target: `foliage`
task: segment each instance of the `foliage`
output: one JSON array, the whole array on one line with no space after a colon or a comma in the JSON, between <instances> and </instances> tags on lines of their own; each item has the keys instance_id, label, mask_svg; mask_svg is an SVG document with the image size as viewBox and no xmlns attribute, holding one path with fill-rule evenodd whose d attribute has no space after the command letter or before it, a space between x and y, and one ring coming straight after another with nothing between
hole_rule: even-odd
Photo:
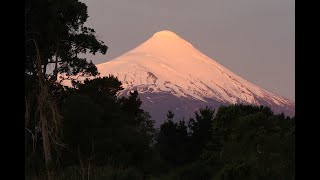
<instances>
[{"instance_id":1,"label":"foliage","mask_svg":"<svg viewBox=\"0 0 320 180\"><path fill-rule=\"evenodd\" d=\"M161 151L160 155L167 163L175 165L173 170L169 179L197 179L197 177L220 179L294 179L295 150L295 138L294 134L295 122L294 118L286 117L282 114L276 115L267 107L260 106L240 105L221 106L216 113L208 108L202 109L195 113L195 118L191 118L188 123L188 130L181 131L178 124L173 121L172 112L168 112L168 118L166 122L161 125L156 146ZM184 140L177 137L186 137ZM178 157L183 157L179 162Z\"/></svg>"},{"instance_id":2,"label":"foliage","mask_svg":"<svg viewBox=\"0 0 320 180\"><path fill-rule=\"evenodd\" d=\"M89 62L84 58L79 57L79 54L88 52L94 54L98 52L105 54L107 50L107 46L104 45L102 41L98 40L96 35L94 29L83 26L88 17L87 10L87 6L83 3L76 0L57 0L53 1L31 0L26 0L25 5L25 28L26 40L25 73L35 75L38 73L37 68L37 62L38 56L36 52L36 47L40 53L42 73L54 82L57 78L58 73L65 73L68 75L94 76L98 74L96 67L91 61ZM49 75L47 71L49 64L54 64L53 74Z\"/></svg>"},{"instance_id":3,"label":"foliage","mask_svg":"<svg viewBox=\"0 0 320 180\"><path fill-rule=\"evenodd\" d=\"M225 165L222 177L229 176L234 173L244 173L244 170L236 170L246 168L250 176L242 178L247 179L294 179L294 165L295 161L294 152L295 145L294 138L294 132L295 124L294 120L284 116L283 114L278 115L274 115L270 109L266 107L256 107L248 105L233 105L231 106L220 108L216 116L214 126L213 140L218 140L220 147L215 147L215 151L211 151L211 155L220 159ZM239 178L240 174L235 174L233 178ZM250 177L255 173L256 177Z\"/></svg>"},{"instance_id":4,"label":"foliage","mask_svg":"<svg viewBox=\"0 0 320 180\"><path fill-rule=\"evenodd\" d=\"M72 157L70 162L77 162L79 159L79 151L82 159L94 159L97 164L103 164L110 158L117 159L119 164L138 164L142 163L144 158L149 151L153 136L153 125L149 115L140 108L141 102L137 96L137 92L131 93L128 98L123 97L119 100L116 96L117 91L121 89L121 83L113 76L102 78L98 78L86 81L74 92L72 97L64 104L64 108L65 125L64 129L65 141L69 146L69 153L66 153L66 157Z\"/></svg>"}]
</instances>

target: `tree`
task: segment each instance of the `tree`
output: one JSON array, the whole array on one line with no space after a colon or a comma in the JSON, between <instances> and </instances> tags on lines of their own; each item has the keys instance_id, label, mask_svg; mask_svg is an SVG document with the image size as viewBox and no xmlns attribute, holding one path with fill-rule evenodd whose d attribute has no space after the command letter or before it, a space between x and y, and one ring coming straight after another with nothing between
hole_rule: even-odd
<instances>
[{"instance_id":1,"label":"tree","mask_svg":"<svg viewBox=\"0 0 320 180\"><path fill-rule=\"evenodd\" d=\"M33 0L26 0L25 5L25 45L26 49L25 58L25 69L27 88L25 100L26 104L25 123L26 121L26 133L35 134L41 132L43 151L46 163L48 175L48 179L54 179L52 150L62 145L60 141L61 131L61 118L57 104L51 93L50 89L56 82L59 73L64 73L69 77L78 75L83 76L94 76L98 73L94 64L79 57L79 53L84 53L88 52L94 54L97 52L106 53L107 48L102 41L97 40L94 30L90 28L85 27L84 24L88 17L86 5L76 0L57 0L53 1ZM33 130L28 128L28 123L34 121L36 126ZM47 70L49 64L53 64L54 66L52 75Z\"/></svg>"},{"instance_id":2,"label":"tree","mask_svg":"<svg viewBox=\"0 0 320 180\"><path fill-rule=\"evenodd\" d=\"M134 152L133 158L128 158L133 160L134 164L141 164L138 166L142 167L143 164L151 154L151 147L154 142L154 137L155 131L154 126L154 122L148 112L146 112L141 108L142 102L139 97L137 90L129 92L129 96L120 98L118 102L120 103L123 114L125 118L125 124L128 129L123 132L131 132L132 134L130 138L133 144L130 143L130 149Z\"/></svg>"},{"instance_id":3,"label":"tree","mask_svg":"<svg viewBox=\"0 0 320 180\"><path fill-rule=\"evenodd\" d=\"M129 92L129 94L128 98L123 97L120 101L122 105L122 109L127 112L129 116L134 117L135 117L143 112L144 111L140 108L142 103L138 96L138 92L136 90L134 91Z\"/></svg>"},{"instance_id":4,"label":"tree","mask_svg":"<svg viewBox=\"0 0 320 180\"><path fill-rule=\"evenodd\" d=\"M207 107L203 109L198 110L200 111L199 112L195 112L195 119L191 118L189 121L188 125L190 130L190 135L191 141L190 150L193 157L193 158L197 158L200 154L201 150L208 144L212 137L213 127L214 113L215 111L210 109Z\"/></svg>"},{"instance_id":5,"label":"tree","mask_svg":"<svg viewBox=\"0 0 320 180\"><path fill-rule=\"evenodd\" d=\"M180 120L177 124L173 122L174 114L173 112L169 110L167 114L167 120L160 126L160 130L158 134L156 147L158 147L159 148L161 157L167 161L170 165L175 166L181 165L184 164L189 161L188 152L186 149L188 149L189 141L188 132L186 124L184 120Z\"/></svg>"},{"instance_id":6,"label":"tree","mask_svg":"<svg viewBox=\"0 0 320 180\"><path fill-rule=\"evenodd\" d=\"M77 75L88 76L97 75L97 70L95 66L92 62L88 62L85 58L80 58L79 54L88 52L94 54L98 52L105 54L108 46L103 45L103 41L97 40L94 29L83 26L88 17L87 10L87 6L83 3L76 0L58 0L52 1L30 0L26 0L25 15L26 20L25 24L26 42L26 65L25 72L29 74L35 75L39 72L38 62L38 58L40 58L39 64L41 67L40 72L54 83L57 79L58 73L64 73L75 76ZM49 76L47 71L49 63L54 65L53 73Z\"/></svg>"},{"instance_id":7,"label":"tree","mask_svg":"<svg viewBox=\"0 0 320 180\"><path fill-rule=\"evenodd\" d=\"M105 165L112 161L114 166L125 166L132 165L136 167L143 168L145 162L150 156L154 130L153 123L149 114L141 109L141 102L137 92L132 92L129 97L117 98L118 91L122 90L120 81L114 76L109 76L102 78L97 78L78 83L71 96L63 105L63 115L65 122L64 129L64 142L70 147L63 152L64 166L73 165L79 162L82 166L97 165L95 166Z\"/></svg>"},{"instance_id":8,"label":"tree","mask_svg":"<svg viewBox=\"0 0 320 180\"><path fill-rule=\"evenodd\" d=\"M274 115L270 108L261 106L241 105L232 105L228 106L220 107L214 120L211 146L207 147L203 159L208 164L212 164L213 168L222 173L217 175L221 179L294 179L294 132L294 120L282 115ZM220 163L208 162L210 161L217 161Z\"/></svg>"},{"instance_id":9,"label":"tree","mask_svg":"<svg viewBox=\"0 0 320 180\"><path fill-rule=\"evenodd\" d=\"M164 160L168 162L172 165L175 165L177 160L176 159L178 142L177 131L177 124L172 121L174 114L172 111L168 111L167 116L167 120L160 126L160 130L158 134L157 141L157 147L159 147L160 155Z\"/></svg>"}]
</instances>

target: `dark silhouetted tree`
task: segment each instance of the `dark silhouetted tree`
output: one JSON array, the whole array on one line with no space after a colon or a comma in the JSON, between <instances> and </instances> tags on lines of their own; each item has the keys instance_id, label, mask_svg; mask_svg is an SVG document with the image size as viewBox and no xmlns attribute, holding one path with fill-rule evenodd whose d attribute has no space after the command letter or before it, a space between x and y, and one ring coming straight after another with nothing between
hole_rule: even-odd
<instances>
[{"instance_id":1,"label":"dark silhouetted tree","mask_svg":"<svg viewBox=\"0 0 320 180\"><path fill-rule=\"evenodd\" d=\"M28 85L25 98L26 110L25 117L27 137L31 136L36 137L35 134L42 133L40 134L42 141L43 151L38 151L44 154L48 175L48 179L54 179L54 158L52 153L55 149L58 154L59 148L64 145L60 141L62 120L56 100L52 96L50 88L55 84L59 73L64 73L69 77L78 75L83 76L94 76L98 73L94 64L79 56L79 54L88 52L94 54L97 52L106 53L107 48L102 41L97 40L94 30L90 28L85 27L84 24L88 17L87 10L87 6L83 3L76 0L57 0L53 1L31 0L26 0L25 3L25 71L26 79L25 81ZM48 65L53 63L53 73L48 73ZM30 123L36 125L31 128Z\"/></svg>"},{"instance_id":2,"label":"dark silhouetted tree","mask_svg":"<svg viewBox=\"0 0 320 180\"><path fill-rule=\"evenodd\" d=\"M198 158L203 148L208 144L212 137L213 127L214 114L214 110L212 110L207 107L203 109L198 110L200 111L199 112L195 112L195 119L191 118L189 121L188 125L190 130L190 146L191 156L194 158Z\"/></svg>"}]
</instances>

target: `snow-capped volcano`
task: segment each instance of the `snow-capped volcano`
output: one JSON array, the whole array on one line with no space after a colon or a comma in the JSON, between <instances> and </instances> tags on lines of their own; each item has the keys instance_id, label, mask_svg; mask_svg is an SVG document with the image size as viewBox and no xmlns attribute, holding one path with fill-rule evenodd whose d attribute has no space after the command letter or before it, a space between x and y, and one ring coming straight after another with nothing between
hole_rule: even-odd
<instances>
[{"instance_id":1,"label":"snow-capped volcano","mask_svg":"<svg viewBox=\"0 0 320 180\"><path fill-rule=\"evenodd\" d=\"M166 30L155 33L152 37L142 44L134 49L110 61L96 65L102 77L111 74L116 75L122 83L125 89L120 94L125 95L132 90L138 90L145 110L149 111L152 117L159 123L165 119L165 114L169 109L174 111L177 116L187 118L198 108L207 106L215 108L222 104L228 104L239 103L270 106L277 113L283 112L289 115L294 115L295 103L285 98L265 90L249 82L235 74L199 51L186 41L174 33Z\"/></svg>"}]
</instances>

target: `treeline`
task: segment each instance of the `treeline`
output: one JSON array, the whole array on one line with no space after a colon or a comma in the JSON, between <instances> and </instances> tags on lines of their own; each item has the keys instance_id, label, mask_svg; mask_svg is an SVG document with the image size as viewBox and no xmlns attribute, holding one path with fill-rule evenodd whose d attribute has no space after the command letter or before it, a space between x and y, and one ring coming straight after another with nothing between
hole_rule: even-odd
<instances>
[{"instance_id":1,"label":"treeline","mask_svg":"<svg viewBox=\"0 0 320 180\"><path fill-rule=\"evenodd\" d=\"M201 109L195 113L194 117L186 121L175 119L173 112L168 111L167 118L159 129L155 129L149 114L141 109L141 102L136 91L130 93L128 97L117 98L117 92L121 90L121 83L113 76L87 80L82 84L78 84L76 88L70 88L57 84L51 88L52 95L56 101L63 118L61 146L54 151L55 160L54 167L58 179L87 178L94 179L98 178L117 179L125 178L132 179L148 179L152 178L167 179L295 179L295 119L282 115L275 115L268 107L245 105L233 105L220 107L216 113L208 108ZM41 133L37 131L37 125L31 120L26 128L30 131L26 131L26 177L45 176L46 166L43 157L43 145L41 140L33 141L33 135L41 139ZM29 88L27 92L34 88Z\"/></svg>"},{"instance_id":2,"label":"treeline","mask_svg":"<svg viewBox=\"0 0 320 180\"><path fill-rule=\"evenodd\" d=\"M180 121L175 124L172 120L172 113L168 112L168 120L161 127L158 136L158 140L155 146L162 160L166 162L166 167L170 167L167 172L171 172L164 176L169 179L219 179L223 180L248 179L295 179L295 118L286 117L284 114L276 115L267 107L260 106L242 105L240 104L220 107L216 114L211 109L201 109L195 113L195 118L188 121L190 122Z\"/></svg>"}]
</instances>

